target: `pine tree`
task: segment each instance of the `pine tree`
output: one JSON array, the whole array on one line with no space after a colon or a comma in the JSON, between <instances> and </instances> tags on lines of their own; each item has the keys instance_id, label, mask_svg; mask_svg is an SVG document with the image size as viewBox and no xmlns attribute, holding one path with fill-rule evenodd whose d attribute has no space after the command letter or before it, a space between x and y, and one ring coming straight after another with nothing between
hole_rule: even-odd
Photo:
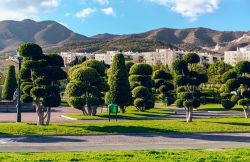
<instances>
[{"instance_id":1,"label":"pine tree","mask_svg":"<svg viewBox=\"0 0 250 162\"><path fill-rule=\"evenodd\" d=\"M125 113L125 106L126 106L130 105L132 101L132 97L131 93L130 86L128 79L128 75L124 57L121 53L119 53L115 55L112 63L111 66L109 74L108 83L110 87L109 92L107 92L106 97L106 103L111 103L111 102L116 104L119 106L122 113Z\"/></svg>"},{"instance_id":2,"label":"pine tree","mask_svg":"<svg viewBox=\"0 0 250 162\"><path fill-rule=\"evenodd\" d=\"M15 71L15 67L12 65L11 65L8 70L4 84L3 89L2 95L2 99L7 100L13 100L13 96L15 91L16 91L17 85L16 75Z\"/></svg>"}]
</instances>

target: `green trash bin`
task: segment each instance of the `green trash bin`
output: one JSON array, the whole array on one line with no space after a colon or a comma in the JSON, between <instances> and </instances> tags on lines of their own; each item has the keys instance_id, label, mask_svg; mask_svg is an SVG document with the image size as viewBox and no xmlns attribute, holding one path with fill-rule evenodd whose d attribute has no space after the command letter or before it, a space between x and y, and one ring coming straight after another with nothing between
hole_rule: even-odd
<instances>
[{"instance_id":1,"label":"green trash bin","mask_svg":"<svg viewBox=\"0 0 250 162\"><path fill-rule=\"evenodd\" d=\"M114 103L108 105L109 114L109 122L111 118L110 117L111 117L111 113L115 113L116 115L116 122L117 120L118 106L117 104L112 104Z\"/></svg>"}]
</instances>

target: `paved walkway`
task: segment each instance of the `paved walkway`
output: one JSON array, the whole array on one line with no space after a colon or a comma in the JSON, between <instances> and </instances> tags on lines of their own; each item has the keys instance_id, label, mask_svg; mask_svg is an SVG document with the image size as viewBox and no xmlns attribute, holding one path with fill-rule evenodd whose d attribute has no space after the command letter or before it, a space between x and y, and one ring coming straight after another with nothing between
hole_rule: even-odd
<instances>
[{"instance_id":1,"label":"paved walkway","mask_svg":"<svg viewBox=\"0 0 250 162\"><path fill-rule=\"evenodd\" d=\"M112 135L95 135L73 136L16 136L0 136L0 152L53 152L76 151L90 151L113 150L143 150L166 149L212 149L235 148L250 148L250 133L191 133L187 134L134 134Z\"/></svg>"},{"instance_id":2,"label":"paved walkway","mask_svg":"<svg viewBox=\"0 0 250 162\"><path fill-rule=\"evenodd\" d=\"M83 113L79 110L68 107L57 107L52 110L51 122L101 122L106 120L76 120L78 121L71 120L67 118L62 117L63 115L68 114L77 114ZM200 111L194 111L193 114L193 118L210 118L214 117L233 116L241 116L244 114L241 112L234 112L230 111L220 112L214 112L204 111L198 110ZM185 121L185 113L184 109L178 108L171 108L172 110L176 112L176 114L164 117L150 117L144 118L147 120L158 120L177 119L184 119ZM15 122L16 120L16 113L0 113L0 122ZM32 113L22 113L22 121L25 122L36 122L37 118L37 114L34 112ZM102 109L98 109L99 112ZM102 110L105 111L105 109Z\"/></svg>"}]
</instances>

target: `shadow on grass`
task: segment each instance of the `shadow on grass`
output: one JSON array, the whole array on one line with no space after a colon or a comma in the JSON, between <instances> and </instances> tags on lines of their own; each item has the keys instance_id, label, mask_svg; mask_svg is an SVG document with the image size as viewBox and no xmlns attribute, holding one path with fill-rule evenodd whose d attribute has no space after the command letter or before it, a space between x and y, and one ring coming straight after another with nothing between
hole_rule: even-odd
<instances>
[{"instance_id":1,"label":"shadow on grass","mask_svg":"<svg viewBox=\"0 0 250 162\"><path fill-rule=\"evenodd\" d=\"M223 124L230 125L243 126L250 126L250 123L238 123L234 122L236 123L230 122L212 122L214 123Z\"/></svg>"},{"instance_id":2,"label":"shadow on grass","mask_svg":"<svg viewBox=\"0 0 250 162\"><path fill-rule=\"evenodd\" d=\"M132 133L149 133L147 134L154 133L179 133L173 130L162 129L152 128L137 126L67 126L65 127L81 128L85 130L101 133L113 133L117 134Z\"/></svg>"}]
</instances>

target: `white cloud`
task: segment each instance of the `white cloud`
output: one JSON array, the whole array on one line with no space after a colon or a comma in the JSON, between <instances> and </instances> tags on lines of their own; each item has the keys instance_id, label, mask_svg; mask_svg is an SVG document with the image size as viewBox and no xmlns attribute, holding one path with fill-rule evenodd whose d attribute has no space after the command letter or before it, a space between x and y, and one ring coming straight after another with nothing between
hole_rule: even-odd
<instances>
[{"instance_id":1,"label":"white cloud","mask_svg":"<svg viewBox=\"0 0 250 162\"><path fill-rule=\"evenodd\" d=\"M156 3L160 5L163 5L168 7L173 11L182 15L182 16L186 17L191 21L196 21L199 16L207 13L211 13L218 9L218 6L220 2L220 0L148 0L148 1Z\"/></svg>"},{"instance_id":2,"label":"white cloud","mask_svg":"<svg viewBox=\"0 0 250 162\"><path fill-rule=\"evenodd\" d=\"M60 5L61 0L31 0L5 0L3 1L4 0L0 1L0 20L21 20L25 18L34 18L40 13L48 12L56 8Z\"/></svg>"},{"instance_id":3,"label":"white cloud","mask_svg":"<svg viewBox=\"0 0 250 162\"><path fill-rule=\"evenodd\" d=\"M102 12L107 15L114 16L116 16L116 14L112 7L110 7L102 9Z\"/></svg>"},{"instance_id":4,"label":"white cloud","mask_svg":"<svg viewBox=\"0 0 250 162\"><path fill-rule=\"evenodd\" d=\"M109 4L109 0L93 0L96 2L102 5L105 5Z\"/></svg>"},{"instance_id":5,"label":"white cloud","mask_svg":"<svg viewBox=\"0 0 250 162\"><path fill-rule=\"evenodd\" d=\"M96 12L97 12L96 8L86 8L76 13L75 16L78 18L85 18Z\"/></svg>"}]
</instances>

